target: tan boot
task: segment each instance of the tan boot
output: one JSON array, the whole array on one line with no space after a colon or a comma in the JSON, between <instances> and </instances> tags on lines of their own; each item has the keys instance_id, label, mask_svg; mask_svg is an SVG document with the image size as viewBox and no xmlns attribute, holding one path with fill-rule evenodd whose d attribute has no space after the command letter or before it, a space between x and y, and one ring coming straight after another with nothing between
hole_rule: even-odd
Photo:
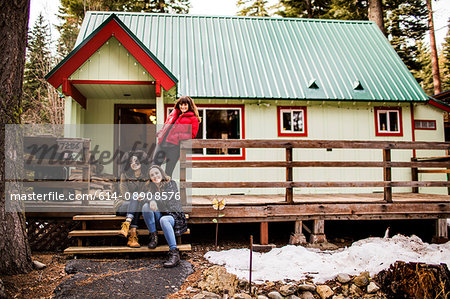
<instances>
[{"instance_id":1,"label":"tan boot","mask_svg":"<svg viewBox=\"0 0 450 299\"><path fill-rule=\"evenodd\" d=\"M128 241L127 246L130 247L134 248L138 248L140 247L140 243L139 245L138 240L137 231L135 227L134 227L130 229L130 234L128 238Z\"/></svg>"},{"instance_id":2,"label":"tan boot","mask_svg":"<svg viewBox=\"0 0 450 299\"><path fill-rule=\"evenodd\" d=\"M130 227L130 222L126 221L122 223L121 228L121 229L118 234L123 237L125 238L129 235L128 234Z\"/></svg>"}]
</instances>

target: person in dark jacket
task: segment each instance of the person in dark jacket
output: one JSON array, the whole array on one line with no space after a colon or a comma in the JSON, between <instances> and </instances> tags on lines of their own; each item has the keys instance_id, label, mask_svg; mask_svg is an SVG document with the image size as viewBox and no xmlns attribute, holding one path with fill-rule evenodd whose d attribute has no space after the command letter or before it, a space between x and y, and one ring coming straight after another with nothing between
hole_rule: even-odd
<instances>
[{"instance_id":1,"label":"person in dark jacket","mask_svg":"<svg viewBox=\"0 0 450 299\"><path fill-rule=\"evenodd\" d=\"M160 165L166 160L166 172L170 177L180 156L180 141L188 139L195 138L197 134L201 120L196 106L192 99L188 96L181 96L175 104L174 109L169 115L162 129L157 133L158 143L153 156L153 164Z\"/></svg>"},{"instance_id":2,"label":"person in dark jacket","mask_svg":"<svg viewBox=\"0 0 450 299\"><path fill-rule=\"evenodd\" d=\"M166 240L169 246L169 257L168 261L164 263L164 267L173 267L179 264L180 256L176 242L176 237L187 231L187 227L186 218L182 208L179 194L176 182L171 179L163 170L159 165L151 165L149 172L150 179L147 185L147 191L149 192L147 196L148 202L144 204L142 211L144 219L150 234L150 241L148 245L150 249L155 249L158 243L156 228L158 222L163 231Z\"/></svg>"},{"instance_id":3,"label":"person in dark jacket","mask_svg":"<svg viewBox=\"0 0 450 299\"><path fill-rule=\"evenodd\" d=\"M141 151L131 151L124 154L122 158L122 166L119 185L120 193L116 198L114 205L116 215L121 216L126 216L126 220L122 224L119 235L128 238L127 246L136 248L140 247L137 234L138 221L140 217L143 203L142 199L139 194L145 191L148 178L147 175L147 156L145 152Z\"/></svg>"}]
</instances>

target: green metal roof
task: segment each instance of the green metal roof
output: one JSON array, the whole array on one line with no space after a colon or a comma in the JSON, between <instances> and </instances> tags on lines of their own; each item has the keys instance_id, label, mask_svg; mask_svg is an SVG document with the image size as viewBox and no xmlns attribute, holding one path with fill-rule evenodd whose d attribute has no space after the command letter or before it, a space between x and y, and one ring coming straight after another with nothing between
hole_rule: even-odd
<instances>
[{"instance_id":1,"label":"green metal roof","mask_svg":"<svg viewBox=\"0 0 450 299\"><path fill-rule=\"evenodd\" d=\"M375 23L366 21L352 21L304 19L204 16L114 12L117 16L178 80L178 94L201 98L237 98L347 100L388 101L427 101L427 97ZM113 12L87 12L77 42L77 46L108 18Z\"/></svg>"}]
</instances>

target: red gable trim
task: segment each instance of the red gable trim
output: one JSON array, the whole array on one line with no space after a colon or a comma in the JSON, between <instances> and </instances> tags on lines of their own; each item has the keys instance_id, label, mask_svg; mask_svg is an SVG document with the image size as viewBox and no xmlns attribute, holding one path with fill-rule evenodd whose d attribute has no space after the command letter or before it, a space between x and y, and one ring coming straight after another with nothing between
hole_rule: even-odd
<instances>
[{"instance_id":1,"label":"red gable trim","mask_svg":"<svg viewBox=\"0 0 450 299\"><path fill-rule=\"evenodd\" d=\"M438 102L433 100L434 99L429 99L428 103L434 106L447 112L450 112L450 107L439 103Z\"/></svg>"},{"instance_id":2,"label":"red gable trim","mask_svg":"<svg viewBox=\"0 0 450 299\"><path fill-rule=\"evenodd\" d=\"M63 83L63 79L69 77L74 72L90 57L112 36L116 38L150 74L154 78L161 82L161 86L166 90L168 90L176 84L169 76L145 51L117 22L114 18L113 18L85 44L77 51L57 70L46 80L57 89Z\"/></svg>"}]
</instances>

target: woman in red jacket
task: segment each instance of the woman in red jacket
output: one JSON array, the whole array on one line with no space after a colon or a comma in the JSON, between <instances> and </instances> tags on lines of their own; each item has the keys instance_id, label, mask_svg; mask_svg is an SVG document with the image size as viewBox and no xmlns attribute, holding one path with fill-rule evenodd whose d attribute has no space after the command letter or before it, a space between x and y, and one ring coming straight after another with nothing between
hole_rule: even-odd
<instances>
[{"instance_id":1,"label":"woman in red jacket","mask_svg":"<svg viewBox=\"0 0 450 299\"><path fill-rule=\"evenodd\" d=\"M181 96L175 104L174 109L169 115L162 129L157 133L158 143L153 156L153 163L160 166L166 159L166 167L165 171L168 176L172 176L173 171L180 155L180 140L195 138L199 128L200 119L197 108L192 99L188 96Z\"/></svg>"}]
</instances>

